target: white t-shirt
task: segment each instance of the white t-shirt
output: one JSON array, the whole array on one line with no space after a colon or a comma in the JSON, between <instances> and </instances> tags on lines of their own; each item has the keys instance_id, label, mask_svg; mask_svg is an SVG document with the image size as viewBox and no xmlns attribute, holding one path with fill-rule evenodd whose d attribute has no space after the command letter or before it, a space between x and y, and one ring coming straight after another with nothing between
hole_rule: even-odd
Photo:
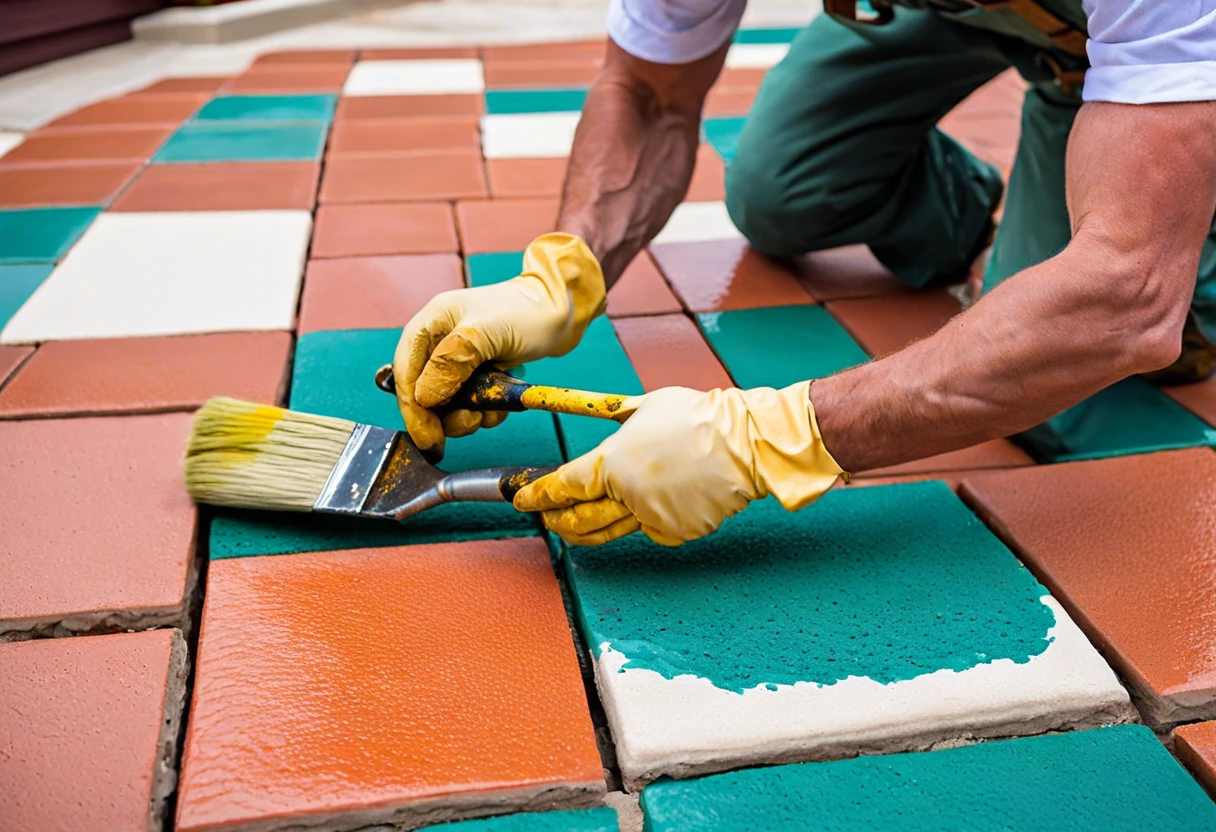
<instances>
[{"instance_id":1,"label":"white t-shirt","mask_svg":"<svg viewBox=\"0 0 1216 832\"><path fill-rule=\"evenodd\" d=\"M1090 37L1087 48L1091 64L1083 89L1084 100L1134 103L1216 100L1216 0L1083 0ZM607 29L618 46L640 59L667 64L688 63L712 53L730 38L742 18L748 0L610 0Z\"/></svg>"}]
</instances>

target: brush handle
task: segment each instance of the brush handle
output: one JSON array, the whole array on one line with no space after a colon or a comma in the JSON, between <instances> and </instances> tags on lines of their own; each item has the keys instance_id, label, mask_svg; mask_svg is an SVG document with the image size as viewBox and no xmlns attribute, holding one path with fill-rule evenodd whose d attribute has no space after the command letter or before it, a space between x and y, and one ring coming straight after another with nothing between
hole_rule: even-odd
<instances>
[{"instance_id":1,"label":"brush handle","mask_svg":"<svg viewBox=\"0 0 1216 832\"><path fill-rule=\"evenodd\" d=\"M558 469L551 467L500 467L448 474L421 493L385 512L383 516L390 516L400 521L443 504L453 502L512 502L516 494L524 487L539 478Z\"/></svg>"}]
</instances>

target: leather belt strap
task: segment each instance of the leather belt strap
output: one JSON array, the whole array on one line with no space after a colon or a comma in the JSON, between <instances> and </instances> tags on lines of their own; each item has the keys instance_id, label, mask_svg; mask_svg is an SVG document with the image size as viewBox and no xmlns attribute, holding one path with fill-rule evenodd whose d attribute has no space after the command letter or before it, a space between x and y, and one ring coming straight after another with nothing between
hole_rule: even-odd
<instances>
[{"instance_id":1,"label":"leather belt strap","mask_svg":"<svg viewBox=\"0 0 1216 832\"><path fill-rule=\"evenodd\" d=\"M875 12L875 17L858 18L856 11L857 0L823 0L824 10L828 13L849 21L877 25L883 25L893 20L894 14L890 5L877 3L872 6Z\"/></svg>"},{"instance_id":2,"label":"leather belt strap","mask_svg":"<svg viewBox=\"0 0 1216 832\"><path fill-rule=\"evenodd\" d=\"M1080 57L1085 57L1087 36L1084 32L1070 23L1058 17L1034 0L966 0L975 6L986 9L1007 8L1034 28L1048 36L1056 48L1065 53Z\"/></svg>"}]
</instances>

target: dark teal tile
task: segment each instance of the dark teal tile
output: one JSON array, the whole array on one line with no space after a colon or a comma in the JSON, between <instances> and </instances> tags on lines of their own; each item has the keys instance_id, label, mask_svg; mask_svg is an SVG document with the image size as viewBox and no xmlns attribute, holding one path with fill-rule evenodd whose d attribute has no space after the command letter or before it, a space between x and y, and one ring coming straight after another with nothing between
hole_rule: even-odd
<instances>
[{"instance_id":1,"label":"dark teal tile","mask_svg":"<svg viewBox=\"0 0 1216 832\"><path fill-rule=\"evenodd\" d=\"M466 258L467 281L469 286L482 286L504 281L519 275L522 267L523 251L474 254Z\"/></svg>"},{"instance_id":2,"label":"dark teal tile","mask_svg":"<svg viewBox=\"0 0 1216 832\"><path fill-rule=\"evenodd\" d=\"M52 271L54 266L38 264L36 265L8 265L0 266L0 330Z\"/></svg>"},{"instance_id":3,"label":"dark teal tile","mask_svg":"<svg viewBox=\"0 0 1216 832\"><path fill-rule=\"evenodd\" d=\"M219 161L318 161L324 148L328 127L326 123L261 124L253 122L212 122L208 123L188 123L177 131L152 159L154 163L203 162Z\"/></svg>"},{"instance_id":4,"label":"dark teal tile","mask_svg":"<svg viewBox=\"0 0 1216 832\"><path fill-rule=\"evenodd\" d=\"M63 256L101 212L100 207L53 207L12 210L0 210L0 263L53 263Z\"/></svg>"},{"instance_id":5,"label":"dark teal tile","mask_svg":"<svg viewBox=\"0 0 1216 832\"><path fill-rule=\"evenodd\" d=\"M733 42L741 44L769 44L790 43L802 30L798 28L758 28L756 29L740 29L734 34Z\"/></svg>"},{"instance_id":6,"label":"dark teal tile","mask_svg":"<svg viewBox=\"0 0 1216 832\"><path fill-rule=\"evenodd\" d=\"M325 94L304 95L244 95L222 96L213 99L196 114L195 119L201 121L257 120L266 121L327 121L332 120L338 96Z\"/></svg>"},{"instance_id":7,"label":"dark teal tile","mask_svg":"<svg viewBox=\"0 0 1216 832\"><path fill-rule=\"evenodd\" d=\"M800 381L823 377L867 361L869 357L822 307L808 305L704 313L697 316L698 323L713 348L738 386L748 388L767 386L779 389Z\"/></svg>"},{"instance_id":8,"label":"dark teal tile","mask_svg":"<svg viewBox=\"0 0 1216 832\"><path fill-rule=\"evenodd\" d=\"M691 780L658 782L645 789L641 798L648 832L721 832L725 830L871 832L938 832L942 830L970 830L974 832L1142 832L1148 830L1207 832L1216 828L1216 806L1145 726L1131 725L993 742L952 749L750 769Z\"/></svg>"},{"instance_id":9,"label":"dark teal tile","mask_svg":"<svg viewBox=\"0 0 1216 832\"><path fill-rule=\"evenodd\" d=\"M725 162L730 163L735 156L739 140L746 118L742 117L704 119L702 128L705 140L712 145Z\"/></svg>"},{"instance_id":10,"label":"dark teal tile","mask_svg":"<svg viewBox=\"0 0 1216 832\"><path fill-rule=\"evenodd\" d=\"M581 112L588 90L581 88L553 89L531 90L527 89L491 90L485 92L486 110L487 114L516 114L550 112Z\"/></svg>"},{"instance_id":11,"label":"dark teal tile","mask_svg":"<svg viewBox=\"0 0 1216 832\"><path fill-rule=\"evenodd\" d=\"M617 813L611 808L602 807L594 809L577 811L555 811L523 813L494 818L461 822L434 827L431 832L619 832Z\"/></svg>"}]
</instances>

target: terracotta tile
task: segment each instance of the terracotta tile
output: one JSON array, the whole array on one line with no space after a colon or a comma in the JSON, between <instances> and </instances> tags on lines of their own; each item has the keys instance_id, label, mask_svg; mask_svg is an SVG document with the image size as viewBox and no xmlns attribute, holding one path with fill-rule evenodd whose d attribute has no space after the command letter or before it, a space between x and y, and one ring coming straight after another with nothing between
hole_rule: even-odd
<instances>
[{"instance_id":1,"label":"terracotta tile","mask_svg":"<svg viewBox=\"0 0 1216 832\"><path fill-rule=\"evenodd\" d=\"M385 257L343 258L311 261L307 269L298 330L301 334L319 330L345 330L402 327L435 295L442 291L463 288L461 260L455 253Z\"/></svg>"},{"instance_id":2,"label":"terracotta tile","mask_svg":"<svg viewBox=\"0 0 1216 832\"><path fill-rule=\"evenodd\" d=\"M580 60L594 59L602 62L606 52L607 45L605 40L586 40L579 41L532 44L498 45L485 46L482 50L482 57L487 64L503 61L535 61Z\"/></svg>"},{"instance_id":3,"label":"terracotta tile","mask_svg":"<svg viewBox=\"0 0 1216 832\"><path fill-rule=\"evenodd\" d=\"M724 175L725 168L722 159L711 145L701 144L698 148L694 170L685 201L690 202L709 202L725 200Z\"/></svg>"},{"instance_id":4,"label":"terracotta tile","mask_svg":"<svg viewBox=\"0 0 1216 832\"><path fill-rule=\"evenodd\" d=\"M967 448L906 463L857 473L856 477L863 478L896 476L910 474L1009 468L1034 464L1033 459L1009 440L998 439Z\"/></svg>"},{"instance_id":5,"label":"terracotta tile","mask_svg":"<svg viewBox=\"0 0 1216 832\"><path fill-rule=\"evenodd\" d=\"M228 396L272 404L282 400L293 343L290 334L282 332L224 333L190 336L55 341L44 343L15 379L0 391L0 418L183 410L197 408L211 396Z\"/></svg>"},{"instance_id":6,"label":"terracotta tile","mask_svg":"<svg viewBox=\"0 0 1216 832\"><path fill-rule=\"evenodd\" d=\"M426 47L362 49L360 58L365 61L386 60L423 60L446 59L478 58L478 51L476 47L467 46L465 47Z\"/></svg>"},{"instance_id":7,"label":"terracotta tile","mask_svg":"<svg viewBox=\"0 0 1216 832\"><path fill-rule=\"evenodd\" d=\"M674 313L682 311L682 307L659 271L648 251L643 250L634 259L608 293L608 315L613 318Z\"/></svg>"},{"instance_id":8,"label":"terracotta tile","mask_svg":"<svg viewBox=\"0 0 1216 832\"><path fill-rule=\"evenodd\" d=\"M1015 69L1009 69L999 75L973 92L957 106L953 112L970 115L1001 115L1019 117L1027 89L1027 84Z\"/></svg>"},{"instance_id":9,"label":"terracotta tile","mask_svg":"<svg viewBox=\"0 0 1216 832\"><path fill-rule=\"evenodd\" d=\"M76 126L85 127L131 124L176 126L191 117L211 96L206 93L183 93L175 95L152 96L136 95L113 99L88 106L50 122L47 127Z\"/></svg>"},{"instance_id":10,"label":"terracotta tile","mask_svg":"<svg viewBox=\"0 0 1216 832\"><path fill-rule=\"evenodd\" d=\"M0 644L0 701L5 702L5 718L0 720L0 748L6 749L0 763L0 812L6 832L42 832L46 830L146 830L163 828L166 799L175 786L174 759L188 664L185 641L176 629L104 636L64 638Z\"/></svg>"},{"instance_id":11,"label":"terracotta tile","mask_svg":"<svg viewBox=\"0 0 1216 832\"><path fill-rule=\"evenodd\" d=\"M794 260L793 264L799 283L819 302L845 298L866 297L905 290L903 283L876 260L867 247L862 244L812 253Z\"/></svg>"},{"instance_id":12,"label":"terracotta tile","mask_svg":"<svg viewBox=\"0 0 1216 832\"><path fill-rule=\"evenodd\" d=\"M311 251L312 258L348 257L366 255L421 254L459 251L459 247L451 207L445 203L375 203L365 204L323 205L318 207Z\"/></svg>"},{"instance_id":13,"label":"terracotta tile","mask_svg":"<svg viewBox=\"0 0 1216 832\"><path fill-rule=\"evenodd\" d=\"M790 270L780 263L760 255L743 240L715 241L659 244L651 246L651 251L660 269L690 311L701 312L813 303L812 299L798 284Z\"/></svg>"},{"instance_id":14,"label":"terracotta tile","mask_svg":"<svg viewBox=\"0 0 1216 832\"><path fill-rule=\"evenodd\" d=\"M340 203L474 198L488 196L480 155L477 151L457 150L453 151L421 151L389 157L363 158L343 157L331 159L327 162L320 193L320 202Z\"/></svg>"},{"instance_id":15,"label":"terracotta tile","mask_svg":"<svg viewBox=\"0 0 1216 832\"><path fill-rule=\"evenodd\" d=\"M128 96L152 95L167 94L172 95L186 93L214 93L230 79L225 77L209 77L188 77L166 78L134 92Z\"/></svg>"},{"instance_id":16,"label":"terracotta tile","mask_svg":"<svg viewBox=\"0 0 1216 832\"><path fill-rule=\"evenodd\" d=\"M9 346L0 346L0 390L2 390L4 382L9 379L34 351L33 347Z\"/></svg>"},{"instance_id":17,"label":"terracotta tile","mask_svg":"<svg viewBox=\"0 0 1216 832\"><path fill-rule=\"evenodd\" d=\"M479 116L484 108L482 96L473 94L463 95L417 95L348 97L340 98L336 113L336 121L442 117Z\"/></svg>"},{"instance_id":18,"label":"terracotta tile","mask_svg":"<svg viewBox=\"0 0 1216 832\"><path fill-rule=\"evenodd\" d=\"M1159 388L1172 399L1211 425L1216 426L1216 378L1212 378L1193 384L1165 387Z\"/></svg>"},{"instance_id":19,"label":"terracotta tile","mask_svg":"<svg viewBox=\"0 0 1216 832\"><path fill-rule=\"evenodd\" d=\"M333 157L347 155L391 155L406 151L453 149L457 148L480 150L480 137L477 119L471 116L450 118L363 120L337 122L329 141L328 156Z\"/></svg>"},{"instance_id":20,"label":"terracotta tile","mask_svg":"<svg viewBox=\"0 0 1216 832\"><path fill-rule=\"evenodd\" d=\"M327 65L348 66L354 63L356 56L356 50L287 50L262 54L255 59L252 66L256 67L288 65Z\"/></svg>"},{"instance_id":21,"label":"terracotta tile","mask_svg":"<svg viewBox=\"0 0 1216 832\"><path fill-rule=\"evenodd\" d=\"M337 93L341 91L349 71L349 66L314 66L270 65L272 66L255 67L242 75L232 79L222 88L225 93L294 93L298 92Z\"/></svg>"},{"instance_id":22,"label":"terracotta tile","mask_svg":"<svg viewBox=\"0 0 1216 832\"><path fill-rule=\"evenodd\" d=\"M111 207L111 211L188 211L313 209L321 165L311 162L235 162L225 163L155 165L144 168Z\"/></svg>"},{"instance_id":23,"label":"terracotta tile","mask_svg":"<svg viewBox=\"0 0 1216 832\"><path fill-rule=\"evenodd\" d=\"M0 445L5 448L0 498L10 519L0 540L0 632L51 634L60 626L70 631L114 630L182 623L186 598L193 583L195 508L182 487L180 460L191 425L189 413L142 416L0 422Z\"/></svg>"},{"instance_id":24,"label":"terracotta tile","mask_svg":"<svg viewBox=\"0 0 1216 832\"><path fill-rule=\"evenodd\" d=\"M918 292L903 292L867 298L838 300L827 303L826 308L872 356L879 357L901 349L914 341L932 334L961 311L961 304L944 290L931 290Z\"/></svg>"},{"instance_id":25,"label":"terracotta tile","mask_svg":"<svg viewBox=\"0 0 1216 832\"><path fill-rule=\"evenodd\" d=\"M394 821L410 826L526 806L590 805L604 789L601 765L561 595L544 542L533 538L220 560L211 563L179 793L176 828L188 832L236 824L315 824L344 812L358 825Z\"/></svg>"},{"instance_id":26,"label":"terracotta tile","mask_svg":"<svg viewBox=\"0 0 1216 832\"><path fill-rule=\"evenodd\" d=\"M749 112L759 87L749 86L714 86L707 96L703 111L704 117L721 117L744 116Z\"/></svg>"},{"instance_id":27,"label":"terracotta tile","mask_svg":"<svg viewBox=\"0 0 1216 832\"><path fill-rule=\"evenodd\" d=\"M1195 776L1212 794L1216 796L1216 722L1207 722L1180 726L1174 731L1175 749L1179 759L1193 772Z\"/></svg>"},{"instance_id":28,"label":"terracotta tile","mask_svg":"<svg viewBox=\"0 0 1216 832\"><path fill-rule=\"evenodd\" d=\"M463 251L468 254L521 251L535 238L555 229L559 204L557 199L499 199L495 200L461 201L456 204L455 214Z\"/></svg>"},{"instance_id":29,"label":"terracotta tile","mask_svg":"<svg viewBox=\"0 0 1216 832\"><path fill-rule=\"evenodd\" d=\"M506 158L486 160L487 175L491 194L495 197L517 197L560 196L565 178L568 161L566 157L553 158Z\"/></svg>"},{"instance_id":30,"label":"terracotta tile","mask_svg":"<svg viewBox=\"0 0 1216 832\"><path fill-rule=\"evenodd\" d=\"M729 388L735 386L693 322L680 313L656 316L614 319L613 326L634 368L647 392L667 386L681 386L706 391L717 388Z\"/></svg>"},{"instance_id":31,"label":"terracotta tile","mask_svg":"<svg viewBox=\"0 0 1216 832\"><path fill-rule=\"evenodd\" d=\"M23 167L0 167L0 207L28 207L66 205L103 205L109 203L142 166L141 162L108 163Z\"/></svg>"},{"instance_id":32,"label":"terracotta tile","mask_svg":"<svg viewBox=\"0 0 1216 832\"><path fill-rule=\"evenodd\" d=\"M28 135L23 142L0 159L0 165L43 163L72 164L82 162L105 161L148 160L173 132L171 128L152 127L148 128L118 128L83 131L75 129L54 129L41 131Z\"/></svg>"},{"instance_id":33,"label":"terracotta tile","mask_svg":"<svg viewBox=\"0 0 1216 832\"><path fill-rule=\"evenodd\" d=\"M736 88L741 87L758 88L763 81L768 70L763 68L735 68L725 67L720 74L716 84L726 88Z\"/></svg>"},{"instance_id":34,"label":"terracotta tile","mask_svg":"<svg viewBox=\"0 0 1216 832\"><path fill-rule=\"evenodd\" d=\"M964 482L964 495L1065 605L1140 700L1142 713L1153 726L1216 716L1216 574L1210 554L1216 546L1216 524L1212 524L1212 508L1216 503L1216 455L1209 449L1182 450L976 475Z\"/></svg>"},{"instance_id":35,"label":"terracotta tile","mask_svg":"<svg viewBox=\"0 0 1216 832\"><path fill-rule=\"evenodd\" d=\"M592 58L574 58L562 60L517 60L486 63L484 67L485 84L487 88L506 88L583 87L590 86L598 77L602 64L600 60Z\"/></svg>"}]
</instances>

